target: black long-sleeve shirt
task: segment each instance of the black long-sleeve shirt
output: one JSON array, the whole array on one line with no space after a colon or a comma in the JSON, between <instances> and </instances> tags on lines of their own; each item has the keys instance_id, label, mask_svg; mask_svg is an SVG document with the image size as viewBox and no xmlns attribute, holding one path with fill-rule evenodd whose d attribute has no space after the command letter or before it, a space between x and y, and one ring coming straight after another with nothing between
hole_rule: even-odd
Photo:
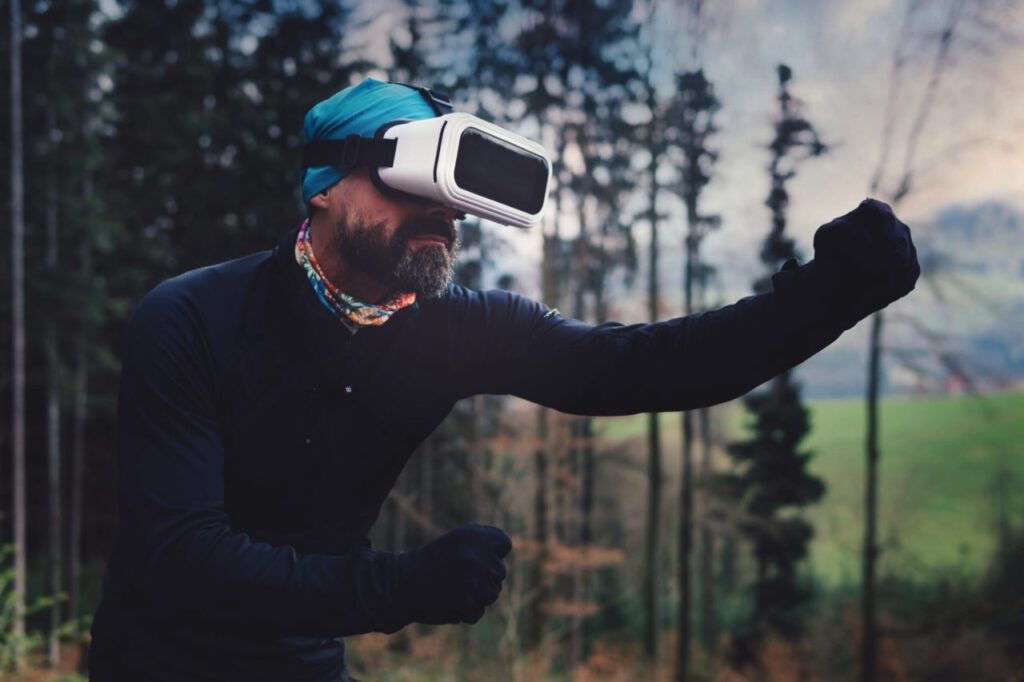
<instances>
[{"instance_id":1,"label":"black long-sleeve shirt","mask_svg":"<svg viewBox=\"0 0 1024 682\"><path fill-rule=\"evenodd\" d=\"M568 413L602 415L685 410L731 400L806 359L838 338L842 328L806 314L795 296L753 295L720 309L650 324L593 326L567 318L533 300L505 291L476 292L452 284L442 297L420 301L394 314L386 324L351 333L322 307L292 253L297 231L291 230L275 249L184 273L157 285L136 307L127 325L119 401L118 476L119 528L94 622L90 666L93 680L345 680L343 636L375 631L393 632L409 622L391 591L395 554L372 550L365 538L410 453L438 426L458 399L482 393L515 395Z\"/></svg>"}]
</instances>

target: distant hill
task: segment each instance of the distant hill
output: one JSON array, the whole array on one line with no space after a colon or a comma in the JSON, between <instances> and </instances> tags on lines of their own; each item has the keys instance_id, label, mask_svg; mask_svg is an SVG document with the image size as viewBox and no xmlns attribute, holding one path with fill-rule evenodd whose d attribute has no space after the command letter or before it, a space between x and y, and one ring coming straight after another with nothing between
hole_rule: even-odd
<instances>
[{"instance_id":1,"label":"distant hill","mask_svg":"<svg viewBox=\"0 0 1024 682\"><path fill-rule=\"evenodd\" d=\"M959 204L942 207L932 218L910 223L923 272L915 292L886 308L885 345L898 351L887 355L883 393L934 393L959 392L966 387L951 368L960 364L981 390L1006 387L1024 381L1024 213L1006 202L988 201L969 205ZM805 363L798 372L809 398L841 397L861 394L865 387L868 325L865 320L831 347Z\"/></svg>"},{"instance_id":2,"label":"distant hill","mask_svg":"<svg viewBox=\"0 0 1024 682\"><path fill-rule=\"evenodd\" d=\"M924 244L926 252L933 253L937 251L951 259L952 264L961 271L976 273L996 273L1007 276L1024 278L1024 215L1014 207L1004 202L989 201L971 205L953 205L942 209L932 221L921 227L928 238Z\"/></svg>"}]
</instances>

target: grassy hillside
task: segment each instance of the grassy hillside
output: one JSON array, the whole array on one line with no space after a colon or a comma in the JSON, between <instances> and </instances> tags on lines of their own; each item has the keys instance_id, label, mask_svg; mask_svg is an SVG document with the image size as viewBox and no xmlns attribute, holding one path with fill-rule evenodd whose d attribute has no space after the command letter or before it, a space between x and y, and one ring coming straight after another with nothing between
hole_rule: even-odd
<instances>
[{"instance_id":1,"label":"grassy hillside","mask_svg":"<svg viewBox=\"0 0 1024 682\"><path fill-rule=\"evenodd\" d=\"M880 532L883 547L881 570L926 578L954 572L974 573L985 564L996 546L998 482L1002 476L1009 518L1018 528L1024 516L1024 392L969 396L885 399L881 405ZM824 400L809 403L813 430L804 445L815 452L811 470L823 478L829 488L822 503L807 513L817 529L809 564L818 576L830 583L859 581L861 543L863 531L864 441L865 418L862 400ZM614 440L643 439L645 424L643 416L606 420L605 436ZM722 430L734 438L742 435L745 416L739 402L723 405ZM678 419L663 420L664 441L670 464L678 458Z\"/></svg>"}]
</instances>

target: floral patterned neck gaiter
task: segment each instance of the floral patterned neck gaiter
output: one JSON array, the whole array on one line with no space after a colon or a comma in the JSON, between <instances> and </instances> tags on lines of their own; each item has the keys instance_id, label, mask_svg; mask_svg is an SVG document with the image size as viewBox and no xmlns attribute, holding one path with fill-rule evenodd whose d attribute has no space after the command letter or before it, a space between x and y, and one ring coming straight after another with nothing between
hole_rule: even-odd
<instances>
[{"instance_id":1,"label":"floral patterned neck gaiter","mask_svg":"<svg viewBox=\"0 0 1024 682\"><path fill-rule=\"evenodd\" d=\"M386 323L393 313L414 303L417 296L412 292L399 292L383 304L377 305L363 303L340 291L329 281L317 262L313 251L310 221L308 217L300 227L295 247L296 260L304 269L319 299L325 307L349 328L353 333L361 326L378 326Z\"/></svg>"}]
</instances>

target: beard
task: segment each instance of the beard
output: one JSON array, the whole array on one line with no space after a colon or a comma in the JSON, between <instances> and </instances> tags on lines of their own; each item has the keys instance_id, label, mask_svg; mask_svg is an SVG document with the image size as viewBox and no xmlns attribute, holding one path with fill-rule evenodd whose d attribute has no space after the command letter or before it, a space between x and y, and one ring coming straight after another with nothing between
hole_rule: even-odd
<instances>
[{"instance_id":1,"label":"beard","mask_svg":"<svg viewBox=\"0 0 1024 682\"><path fill-rule=\"evenodd\" d=\"M453 277L460 241L454 224L438 218L419 217L402 222L389 238L386 234L384 221L372 224L351 220L345 209L334 229L335 246L349 265L387 284L392 290L415 293L418 298L432 298L442 294ZM424 234L436 234L448 239L448 245L426 244L416 247L411 246L411 239Z\"/></svg>"}]
</instances>

